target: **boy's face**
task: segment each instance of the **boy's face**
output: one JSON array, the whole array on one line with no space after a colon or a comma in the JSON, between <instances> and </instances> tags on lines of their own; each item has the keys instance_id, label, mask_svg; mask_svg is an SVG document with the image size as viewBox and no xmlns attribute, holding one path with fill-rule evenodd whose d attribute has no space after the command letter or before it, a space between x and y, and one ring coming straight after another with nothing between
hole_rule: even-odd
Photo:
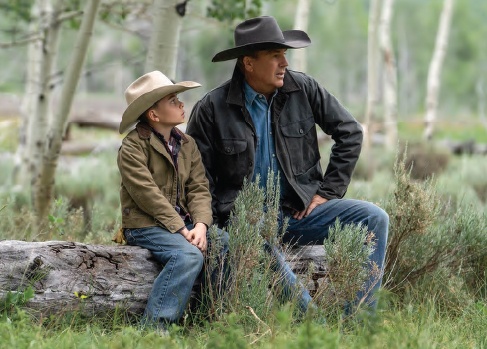
<instances>
[{"instance_id":1,"label":"boy's face","mask_svg":"<svg viewBox=\"0 0 487 349\"><path fill-rule=\"evenodd\" d=\"M176 94L171 94L161 99L155 103L152 109L153 114L159 120L153 120L163 127L169 127L171 128L184 122L185 114L184 107L184 103L179 100Z\"/></svg>"}]
</instances>

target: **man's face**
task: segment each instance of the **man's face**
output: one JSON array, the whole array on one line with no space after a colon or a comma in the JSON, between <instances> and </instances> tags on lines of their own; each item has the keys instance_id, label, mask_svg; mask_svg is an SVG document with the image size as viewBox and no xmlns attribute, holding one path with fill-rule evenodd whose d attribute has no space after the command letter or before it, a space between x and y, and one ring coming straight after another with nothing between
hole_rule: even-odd
<instances>
[{"instance_id":1,"label":"man's face","mask_svg":"<svg viewBox=\"0 0 487 349\"><path fill-rule=\"evenodd\" d=\"M256 51L255 57L249 56L244 57L244 63L246 80L254 90L267 96L271 95L278 88L282 87L285 72L288 65L286 57L286 49L275 49L271 50Z\"/></svg>"}]
</instances>

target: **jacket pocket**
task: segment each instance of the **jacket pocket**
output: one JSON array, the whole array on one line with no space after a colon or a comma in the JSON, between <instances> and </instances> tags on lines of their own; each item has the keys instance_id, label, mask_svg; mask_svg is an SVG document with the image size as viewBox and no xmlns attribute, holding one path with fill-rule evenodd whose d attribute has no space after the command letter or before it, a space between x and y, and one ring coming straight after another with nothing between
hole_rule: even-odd
<instances>
[{"instance_id":1,"label":"jacket pocket","mask_svg":"<svg viewBox=\"0 0 487 349\"><path fill-rule=\"evenodd\" d=\"M291 165L294 175L299 175L305 173L319 161L320 157L316 132L316 125L313 117L311 117L286 124L280 126L287 152L286 157L291 160Z\"/></svg>"},{"instance_id":2,"label":"jacket pocket","mask_svg":"<svg viewBox=\"0 0 487 349\"><path fill-rule=\"evenodd\" d=\"M220 181L229 184L234 184L238 185L242 183L244 178L247 174L252 164L249 164L249 158L247 141L244 139L222 139L220 144L217 145L216 150L220 153L218 157L219 161L217 170L218 174L218 181Z\"/></svg>"}]
</instances>

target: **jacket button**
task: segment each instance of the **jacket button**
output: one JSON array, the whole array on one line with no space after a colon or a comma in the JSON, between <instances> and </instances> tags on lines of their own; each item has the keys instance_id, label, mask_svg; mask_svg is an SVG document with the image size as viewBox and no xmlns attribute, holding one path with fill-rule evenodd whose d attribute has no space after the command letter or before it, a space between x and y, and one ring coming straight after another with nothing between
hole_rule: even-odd
<instances>
[{"instance_id":1,"label":"jacket button","mask_svg":"<svg viewBox=\"0 0 487 349\"><path fill-rule=\"evenodd\" d=\"M226 147L225 150L226 153L230 153L231 152L231 148L230 147Z\"/></svg>"},{"instance_id":2,"label":"jacket button","mask_svg":"<svg viewBox=\"0 0 487 349\"><path fill-rule=\"evenodd\" d=\"M303 129L299 129L299 133L302 134L304 133L304 130Z\"/></svg>"},{"instance_id":3,"label":"jacket button","mask_svg":"<svg viewBox=\"0 0 487 349\"><path fill-rule=\"evenodd\" d=\"M251 161L249 161L249 165L250 167L253 166L253 162Z\"/></svg>"}]
</instances>

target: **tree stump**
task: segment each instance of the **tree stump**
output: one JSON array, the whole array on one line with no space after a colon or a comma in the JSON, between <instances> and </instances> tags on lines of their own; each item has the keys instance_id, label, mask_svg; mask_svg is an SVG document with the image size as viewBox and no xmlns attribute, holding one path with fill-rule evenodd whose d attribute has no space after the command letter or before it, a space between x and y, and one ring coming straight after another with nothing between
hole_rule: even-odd
<instances>
[{"instance_id":1,"label":"tree stump","mask_svg":"<svg viewBox=\"0 0 487 349\"><path fill-rule=\"evenodd\" d=\"M7 240L0 242L0 300L4 299L8 292L22 292L30 286L34 289L36 295L23 306L36 315L45 316L75 311L87 316L107 314L119 308L133 315L142 314L154 280L162 268L152 257L148 250L138 247L123 245L91 245L74 242L59 241L33 242ZM318 280L324 277L324 250L322 246L296 247L286 252L288 260L296 274L305 276L307 284L311 291L316 288Z\"/></svg>"}]
</instances>

